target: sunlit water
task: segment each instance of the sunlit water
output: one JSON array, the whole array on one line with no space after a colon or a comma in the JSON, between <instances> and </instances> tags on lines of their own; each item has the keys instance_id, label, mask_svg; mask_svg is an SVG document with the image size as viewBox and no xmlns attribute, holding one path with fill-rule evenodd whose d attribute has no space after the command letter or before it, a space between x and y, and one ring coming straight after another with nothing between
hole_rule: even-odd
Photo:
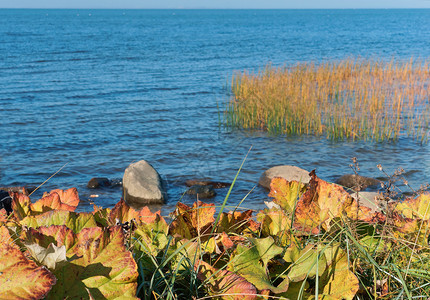
<instances>
[{"instance_id":1,"label":"sunlit water","mask_svg":"<svg viewBox=\"0 0 430 300\"><path fill-rule=\"evenodd\" d=\"M249 148L253 146L228 202L234 206L255 186L261 173L272 165L291 164L310 170L315 169L320 177L331 181L350 171L350 157L358 156L362 175L377 177L382 175L375 166L380 163L390 172L399 167L409 171L407 178L414 188L430 181L429 147L405 138L393 143L336 142L310 137L289 138L268 136L264 133L230 131L219 127L219 110L228 98L228 83L235 70L258 70L270 62L276 66L303 61L343 58L357 56L391 59L427 58L430 54L430 10L0 10L0 186L39 185L66 163L65 167L34 195L35 200L45 191L55 188L77 187L82 201L78 210L88 210L92 208L87 200L91 194L99 194L93 200L98 206L111 207L122 197L120 188L89 190L85 185L91 177L121 178L124 170L131 162L145 159L155 167L167 183L169 200L163 211L170 212L185 190L185 179L202 178L231 182ZM268 192L257 186L242 205L249 208L262 208ZM228 190L222 188L211 202L221 203ZM190 204L194 198L184 197L182 201Z\"/></svg>"}]
</instances>

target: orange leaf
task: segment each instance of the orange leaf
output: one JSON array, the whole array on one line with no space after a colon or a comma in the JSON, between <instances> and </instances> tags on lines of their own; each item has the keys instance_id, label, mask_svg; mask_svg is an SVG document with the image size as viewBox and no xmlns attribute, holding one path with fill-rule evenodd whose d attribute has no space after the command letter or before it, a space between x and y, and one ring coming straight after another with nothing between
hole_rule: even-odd
<instances>
[{"instance_id":1,"label":"orange leaf","mask_svg":"<svg viewBox=\"0 0 430 300\"><path fill-rule=\"evenodd\" d=\"M214 220L214 214L216 210L214 204L207 204L200 201L196 201L191 208L190 207L178 201L175 212L173 214L174 220L171 224L168 232L172 235L177 235L187 239L191 239L202 234L209 233L213 225Z\"/></svg>"},{"instance_id":2,"label":"orange leaf","mask_svg":"<svg viewBox=\"0 0 430 300\"><path fill-rule=\"evenodd\" d=\"M238 211L226 213L222 213L217 227L217 232L222 232L235 233L240 234L247 229L251 231L251 232L259 230L259 225L252 218L252 210L247 210L242 212L238 212Z\"/></svg>"},{"instance_id":3,"label":"orange leaf","mask_svg":"<svg viewBox=\"0 0 430 300\"><path fill-rule=\"evenodd\" d=\"M349 210L353 210L357 211L357 202L341 187L335 184L332 184L320 179L315 175L315 171L310 172L311 179L309 187L299 200L296 207L294 226L298 229L306 232L317 233L319 232L319 226L322 225L322 228L327 229L332 219L338 217L342 217Z\"/></svg>"},{"instance_id":4,"label":"orange leaf","mask_svg":"<svg viewBox=\"0 0 430 300\"><path fill-rule=\"evenodd\" d=\"M127 204L122 198L115 206L112 210L109 215L109 221L112 225L116 225L117 221L124 223L129 222L133 219L140 222L145 223L153 223L157 219L157 215L160 216L160 211L153 213L149 210L149 208L145 206L141 210L137 211L129 206Z\"/></svg>"},{"instance_id":5,"label":"orange leaf","mask_svg":"<svg viewBox=\"0 0 430 300\"><path fill-rule=\"evenodd\" d=\"M66 190L56 189L52 190L48 195L55 193L59 194L60 200L61 202L75 208L78 206L80 200L79 199L78 192L76 188L70 188Z\"/></svg>"}]
</instances>

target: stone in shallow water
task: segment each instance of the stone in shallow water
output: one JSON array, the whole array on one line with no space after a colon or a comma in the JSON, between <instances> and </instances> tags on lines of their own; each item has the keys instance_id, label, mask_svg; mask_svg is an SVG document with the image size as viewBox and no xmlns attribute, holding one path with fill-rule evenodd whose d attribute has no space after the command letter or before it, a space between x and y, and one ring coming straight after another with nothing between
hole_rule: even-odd
<instances>
[{"instance_id":1,"label":"stone in shallow water","mask_svg":"<svg viewBox=\"0 0 430 300\"><path fill-rule=\"evenodd\" d=\"M186 192L186 194L193 195L197 195L199 199L202 199L211 198L217 195L212 185L192 185Z\"/></svg>"},{"instance_id":2,"label":"stone in shallow water","mask_svg":"<svg viewBox=\"0 0 430 300\"><path fill-rule=\"evenodd\" d=\"M192 180L188 180L185 182L186 186L190 187L196 185L207 186L209 185L216 189L228 187L232 186L231 185L231 183L221 182L206 180L190 179Z\"/></svg>"},{"instance_id":3,"label":"stone in shallow water","mask_svg":"<svg viewBox=\"0 0 430 300\"><path fill-rule=\"evenodd\" d=\"M12 203L12 198L10 197L8 192L3 190L0 190L0 210L3 209L5 209L8 214L12 212L11 201Z\"/></svg>"},{"instance_id":4,"label":"stone in shallow water","mask_svg":"<svg viewBox=\"0 0 430 300\"><path fill-rule=\"evenodd\" d=\"M167 198L167 195L158 172L147 162L144 160L128 165L124 173L123 180L123 197L127 204L133 207L140 207L144 205L155 204L163 204Z\"/></svg>"},{"instance_id":5,"label":"stone in shallow water","mask_svg":"<svg viewBox=\"0 0 430 300\"><path fill-rule=\"evenodd\" d=\"M354 174L348 174L340 177L336 182L338 184L347 188L360 191L365 189L370 186L376 186L380 184L380 181L376 179L368 177L366 177Z\"/></svg>"},{"instance_id":6,"label":"stone in shallow water","mask_svg":"<svg viewBox=\"0 0 430 300\"><path fill-rule=\"evenodd\" d=\"M87 183L87 187L90 189L96 189L102 187L107 187L111 185L109 180L108 178L100 177L93 177L95 178L91 178L89 182Z\"/></svg>"},{"instance_id":7,"label":"stone in shallow water","mask_svg":"<svg viewBox=\"0 0 430 300\"><path fill-rule=\"evenodd\" d=\"M259 184L265 188L270 189L270 184L271 180L275 177L280 177L286 179L287 181L291 181L295 180L304 183L309 183L310 179L309 172L296 166L286 165L282 165L280 166L276 166L269 169L264 172L261 176L259 180Z\"/></svg>"}]
</instances>

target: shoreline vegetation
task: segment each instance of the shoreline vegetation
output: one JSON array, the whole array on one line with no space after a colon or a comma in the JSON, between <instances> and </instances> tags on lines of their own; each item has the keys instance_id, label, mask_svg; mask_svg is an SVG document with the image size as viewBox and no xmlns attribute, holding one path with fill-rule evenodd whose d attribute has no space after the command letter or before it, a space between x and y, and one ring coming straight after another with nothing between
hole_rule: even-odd
<instances>
[{"instance_id":1,"label":"shoreline vegetation","mask_svg":"<svg viewBox=\"0 0 430 300\"><path fill-rule=\"evenodd\" d=\"M197 201L191 206L178 202L174 211L166 218L147 209L135 210L121 199L113 209L94 206L93 212L74 212L80 201L76 189L54 190L33 203L26 195L13 191L11 211L0 210L0 298L15 299L57 299L72 298L95 299L331 299L414 299L430 297L430 246L430 194L421 192L400 202L390 202L389 197L394 182L390 180L378 204L380 209L374 210L362 205L341 186L321 180L312 170L308 184L276 177L271 180L269 196L274 200L267 203L268 208L257 211L239 208L247 197L242 198L231 212L225 212L228 195L219 209L213 204ZM237 175L229 189L233 188Z\"/></svg>"},{"instance_id":2,"label":"shoreline vegetation","mask_svg":"<svg viewBox=\"0 0 430 300\"><path fill-rule=\"evenodd\" d=\"M266 131L270 133L290 136L305 135L324 136L328 139L339 140L369 140L379 142L397 139L402 136L408 136L422 143L427 143L430 117L429 97L430 93L430 62L412 58L408 61L391 61L357 58L349 58L336 61L325 61L320 63L306 62L290 66L277 68L269 64L262 71L251 73L247 71L239 72L233 75L231 85L232 95L224 112L224 124L229 128L239 128Z\"/></svg>"}]
</instances>

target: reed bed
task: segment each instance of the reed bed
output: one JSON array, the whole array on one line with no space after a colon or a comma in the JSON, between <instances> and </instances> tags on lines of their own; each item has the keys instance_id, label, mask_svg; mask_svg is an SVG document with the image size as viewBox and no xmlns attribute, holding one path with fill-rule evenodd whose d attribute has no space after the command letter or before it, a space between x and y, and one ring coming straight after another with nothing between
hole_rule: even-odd
<instances>
[{"instance_id":1,"label":"reed bed","mask_svg":"<svg viewBox=\"0 0 430 300\"><path fill-rule=\"evenodd\" d=\"M230 128L261 129L273 134L325 136L330 139L339 140L370 140L375 141L396 140L401 136L410 136L422 142L427 142L430 115L429 92L430 66L428 61L412 59L400 62L393 60L388 62L380 60L352 58L338 61L326 61L318 64L311 62L297 64L293 66L279 68L269 65L257 73L239 72L233 75L231 84L232 94L225 111L224 122Z\"/></svg>"}]
</instances>

